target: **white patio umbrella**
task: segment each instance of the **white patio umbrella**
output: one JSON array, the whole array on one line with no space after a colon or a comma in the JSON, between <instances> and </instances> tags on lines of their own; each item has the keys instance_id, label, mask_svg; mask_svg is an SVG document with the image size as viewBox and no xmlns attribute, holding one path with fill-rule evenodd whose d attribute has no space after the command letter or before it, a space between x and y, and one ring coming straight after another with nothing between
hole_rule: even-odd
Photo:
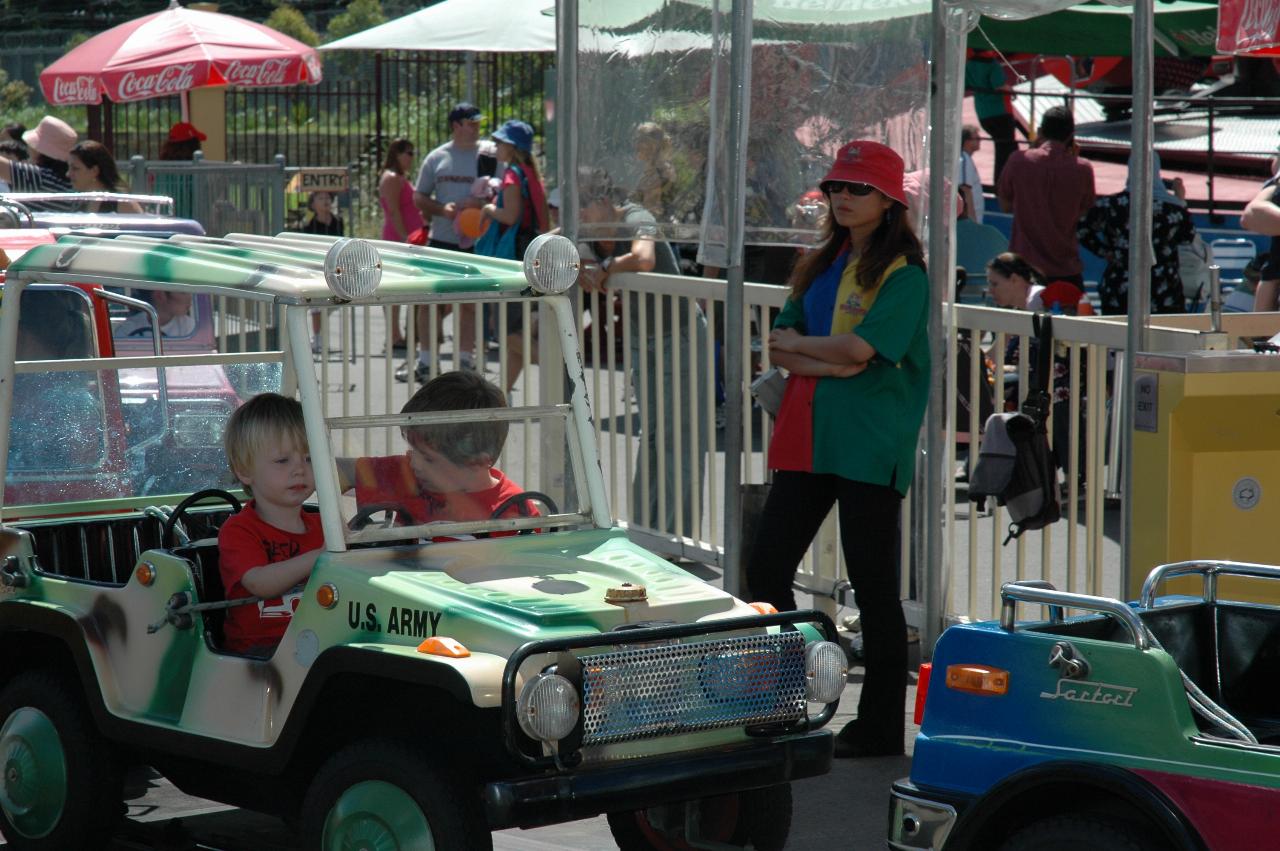
<instances>
[{"instance_id":1,"label":"white patio umbrella","mask_svg":"<svg viewBox=\"0 0 1280 851\"><path fill-rule=\"evenodd\" d=\"M393 20L320 47L322 51L365 49L497 52L556 52L556 26L554 14L543 14L552 5L550 0L446 0L433 6Z\"/></svg>"}]
</instances>

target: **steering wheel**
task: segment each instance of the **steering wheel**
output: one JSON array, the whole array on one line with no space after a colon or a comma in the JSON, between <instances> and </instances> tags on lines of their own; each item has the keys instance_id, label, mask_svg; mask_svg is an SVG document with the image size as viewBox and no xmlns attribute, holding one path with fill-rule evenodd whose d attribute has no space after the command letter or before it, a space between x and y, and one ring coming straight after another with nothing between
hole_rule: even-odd
<instances>
[{"instance_id":1,"label":"steering wheel","mask_svg":"<svg viewBox=\"0 0 1280 851\"><path fill-rule=\"evenodd\" d=\"M536 491L522 491L508 497L496 506L491 514L490 519L495 520L500 519L514 504L520 516L531 516L523 504L531 500L543 503L551 514L559 514L559 508L553 499L544 493ZM524 535L533 534L534 529L522 529L517 534Z\"/></svg>"},{"instance_id":2,"label":"steering wheel","mask_svg":"<svg viewBox=\"0 0 1280 851\"><path fill-rule=\"evenodd\" d=\"M167 548L173 547L173 536L176 525L190 507L209 498L216 498L228 504L232 509L232 513L238 513L241 509L241 502L232 494L222 489L212 488L198 491L183 499L175 508L165 521L162 531L161 545Z\"/></svg>"},{"instance_id":3,"label":"steering wheel","mask_svg":"<svg viewBox=\"0 0 1280 851\"><path fill-rule=\"evenodd\" d=\"M380 512L386 512L387 516L381 524L379 528L388 529L398 526L408 526L417 525L412 515L403 504L387 502L367 505L361 508L357 512L348 522L348 529L353 532L362 530L372 522L372 516Z\"/></svg>"}]
</instances>

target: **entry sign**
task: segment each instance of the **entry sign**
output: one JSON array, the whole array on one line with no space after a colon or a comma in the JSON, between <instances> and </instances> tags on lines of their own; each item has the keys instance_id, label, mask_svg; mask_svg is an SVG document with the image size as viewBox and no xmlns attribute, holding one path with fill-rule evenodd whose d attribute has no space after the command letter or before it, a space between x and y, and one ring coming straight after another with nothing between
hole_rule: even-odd
<instances>
[{"instance_id":1,"label":"entry sign","mask_svg":"<svg viewBox=\"0 0 1280 851\"><path fill-rule=\"evenodd\" d=\"M310 193L320 191L334 193L345 192L348 188L348 171L344 168L302 168L296 172L290 182L289 191Z\"/></svg>"}]
</instances>

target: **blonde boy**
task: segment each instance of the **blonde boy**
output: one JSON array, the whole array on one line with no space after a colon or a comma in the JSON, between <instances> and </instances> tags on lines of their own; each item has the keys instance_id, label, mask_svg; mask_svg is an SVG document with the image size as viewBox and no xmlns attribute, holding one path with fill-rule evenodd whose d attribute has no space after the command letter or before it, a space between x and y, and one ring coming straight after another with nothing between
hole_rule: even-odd
<instances>
[{"instance_id":1,"label":"blonde boy","mask_svg":"<svg viewBox=\"0 0 1280 851\"><path fill-rule=\"evenodd\" d=\"M229 608L225 625L225 648L234 652L271 656L288 626L301 592L287 593L307 580L324 543L319 515L302 509L315 487L301 404L276 393L263 393L251 399L233 413L226 426L223 445L232 471L252 499L219 530L219 568L228 599L259 597L258 602Z\"/></svg>"}]
</instances>

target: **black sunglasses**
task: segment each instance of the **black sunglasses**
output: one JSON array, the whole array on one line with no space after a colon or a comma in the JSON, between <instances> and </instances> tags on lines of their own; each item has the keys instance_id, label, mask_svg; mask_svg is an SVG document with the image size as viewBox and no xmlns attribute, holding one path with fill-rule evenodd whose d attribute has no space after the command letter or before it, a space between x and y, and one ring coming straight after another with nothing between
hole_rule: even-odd
<instances>
[{"instance_id":1,"label":"black sunglasses","mask_svg":"<svg viewBox=\"0 0 1280 851\"><path fill-rule=\"evenodd\" d=\"M867 183L839 181L828 181L820 184L820 190L827 195L833 195L842 192L848 192L856 196L866 196L876 191L875 187Z\"/></svg>"}]
</instances>

